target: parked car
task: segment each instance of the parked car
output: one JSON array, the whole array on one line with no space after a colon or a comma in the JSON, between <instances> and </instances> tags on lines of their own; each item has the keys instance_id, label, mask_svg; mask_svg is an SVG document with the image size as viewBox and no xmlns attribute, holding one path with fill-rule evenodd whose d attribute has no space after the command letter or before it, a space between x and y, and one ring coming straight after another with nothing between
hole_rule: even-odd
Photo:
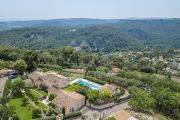
<instances>
[{"instance_id":1,"label":"parked car","mask_svg":"<svg viewBox=\"0 0 180 120\"><path fill-rule=\"evenodd\" d=\"M8 79L13 79L17 78L18 74L18 72L14 71L12 72L10 72L8 76Z\"/></svg>"}]
</instances>

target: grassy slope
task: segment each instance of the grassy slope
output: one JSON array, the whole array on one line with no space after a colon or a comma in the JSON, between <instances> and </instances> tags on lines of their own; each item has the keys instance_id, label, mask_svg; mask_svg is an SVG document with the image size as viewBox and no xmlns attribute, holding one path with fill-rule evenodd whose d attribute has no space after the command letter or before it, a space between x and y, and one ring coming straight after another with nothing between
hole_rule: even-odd
<instances>
[{"instance_id":1,"label":"grassy slope","mask_svg":"<svg viewBox=\"0 0 180 120\"><path fill-rule=\"evenodd\" d=\"M49 109L48 108L46 105L40 102L39 101L37 105L40 109L45 110Z\"/></svg>"},{"instance_id":2,"label":"grassy slope","mask_svg":"<svg viewBox=\"0 0 180 120\"><path fill-rule=\"evenodd\" d=\"M38 98L41 98L43 96L34 90L32 89L31 89L31 94Z\"/></svg>"}]
</instances>

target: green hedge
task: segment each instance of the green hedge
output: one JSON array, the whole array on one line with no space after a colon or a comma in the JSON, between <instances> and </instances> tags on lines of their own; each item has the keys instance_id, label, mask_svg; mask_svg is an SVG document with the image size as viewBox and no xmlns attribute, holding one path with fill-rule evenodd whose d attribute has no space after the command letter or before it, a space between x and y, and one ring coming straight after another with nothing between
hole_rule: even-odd
<instances>
[{"instance_id":1,"label":"green hedge","mask_svg":"<svg viewBox=\"0 0 180 120\"><path fill-rule=\"evenodd\" d=\"M126 88L130 86L144 87L144 85L142 81L134 79L128 79L119 77L109 74L103 72L95 71L89 71L88 70L87 75L93 77L97 79L102 79L104 81L112 83L118 85L120 85Z\"/></svg>"},{"instance_id":2,"label":"green hedge","mask_svg":"<svg viewBox=\"0 0 180 120\"><path fill-rule=\"evenodd\" d=\"M67 119L75 117L81 116L81 112L80 111L76 111L71 113L70 113L64 116L64 120Z\"/></svg>"},{"instance_id":3,"label":"green hedge","mask_svg":"<svg viewBox=\"0 0 180 120\"><path fill-rule=\"evenodd\" d=\"M0 60L0 69L7 68L8 69L12 69L13 63L12 61L8 61Z\"/></svg>"},{"instance_id":4,"label":"green hedge","mask_svg":"<svg viewBox=\"0 0 180 120\"><path fill-rule=\"evenodd\" d=\"M102 85L106 84L108 82L103 81L99 79L97 79L93 77L86 76L83 78L96 83Z\"/></svg>"},{"instance_id":5,"label":"green hedge","mask_svg":"<svg viewBox=\"0 0 180 120\"><path fill-rule=\"evenodd\" d=\"M11 85L12 81L11 80L7 80L5 84L4 91L3 92L3 96L7 96L9 93L11 89Z\"/></svg>"},{"instance_id":6,"label":"green hedge","mask_svg":"<svg viewBox=\"0 0 180 120\"><path fill-rule=\"evenodd\" d=\"M62 69L62 67L57 65L45 64L41 64L38 66L46 71L50 70L54 70L61 71Z\"/></svg>"}]
</instances>

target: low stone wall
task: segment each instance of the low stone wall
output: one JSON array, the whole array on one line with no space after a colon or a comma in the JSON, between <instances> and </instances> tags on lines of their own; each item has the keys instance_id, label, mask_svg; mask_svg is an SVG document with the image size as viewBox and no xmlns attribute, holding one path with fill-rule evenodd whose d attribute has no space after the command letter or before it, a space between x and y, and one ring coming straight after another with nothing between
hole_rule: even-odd
<instances>
[{"instance_id":1,"label":"low stone wall","mask_svg":"<svg viewBox=\"0 0 180 120\"><path fill-rule=\"evenodd\" d=\"M108 108L113 106L114 105L116 104L113 102L102 105L97 105L91 104L88 102L87 101L86 106L90 107L94 109L100 110Z\"/></svg>"},{"instance_id":2,"label":"low stone wall","mask_svg":"<svg viewBox=\"0 0 180 120\"><path fill-rule=\"evenodd\" d=\"M87 106L94 109L100 110L105 109L110 107L114 107L112 106L117 105L128 101L130 97L130 95L127 96L122 98L121 98L118 100L105 104L101 105L98 105L90 104L87 100L86 105Z\"/></svg>"}]
</instances>

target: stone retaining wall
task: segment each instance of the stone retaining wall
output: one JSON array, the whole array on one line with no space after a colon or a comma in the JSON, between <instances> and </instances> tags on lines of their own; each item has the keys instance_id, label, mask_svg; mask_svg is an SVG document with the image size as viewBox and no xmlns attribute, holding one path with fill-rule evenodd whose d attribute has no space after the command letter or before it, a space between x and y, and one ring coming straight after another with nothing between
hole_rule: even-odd
<instances>
[{"instance_id":1,"label":"stone retaining wall","mask_svg":"<svg viewBox=\"0 0 180 120\"><path fill-rule=\"evenodd\" d=\"M115 103L113 102L102 105L97 105L91 104L88 102L87 101L86 106L91 107L91 108L100 110L108 108L113 106Z\"/></svg>"},{"instance_id":2,"label":"stone retaining wall","mask_svg":"<svg viewBox=\"0 0 180 120\"><path fill-rule=\"evenodd\" d=\"M116 105L126 102L127 102L130 97L130 95L126 96L125 98L121 98L121 99L115 102L114 101L106 104L100 105L98 105L90 104L87 100L86 105L87 106L94 109L100 110L108 108L113 106Z\"/></svg>"}]
</instances>

